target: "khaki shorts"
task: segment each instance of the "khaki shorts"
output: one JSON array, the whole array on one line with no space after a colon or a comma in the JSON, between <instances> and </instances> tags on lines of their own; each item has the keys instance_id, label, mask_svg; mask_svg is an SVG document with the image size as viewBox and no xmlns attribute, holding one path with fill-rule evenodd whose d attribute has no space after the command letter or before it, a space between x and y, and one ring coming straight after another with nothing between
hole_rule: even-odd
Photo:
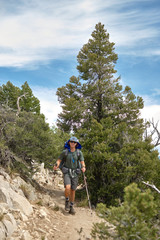
<instances>
[{"instance_id":1,"label":"khaki shorts","mask_svg":"<svg viewBox=\"0 0 160 240\"><path fill-rule=\"evenodd\" d=\"M78 185L78 176L77 176L73 178L72 179L68 173L67 173L63 175L64 183L64 187L67 185L71 185L71 189L73 190L77 190L76 189Z\"/></svg>"}]
</instances>

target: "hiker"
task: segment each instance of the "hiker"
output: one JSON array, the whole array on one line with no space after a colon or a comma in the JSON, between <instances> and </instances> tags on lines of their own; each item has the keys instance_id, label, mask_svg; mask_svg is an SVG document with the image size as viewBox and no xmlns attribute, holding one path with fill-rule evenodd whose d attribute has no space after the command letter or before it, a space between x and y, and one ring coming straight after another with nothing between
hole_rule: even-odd
<instances>
[{"instance_id":1,"label":"hiker","mask_svg":"<svg viewBox=\"0 0 160 240\"><path fill-rule=\"evenodd\" d=\"M65 148L60 155L53 168L55 170L57 170L57 168L61 168L63 175L65 191L65 210L70 212L68 213L73 214L75 214L75 211L73 207L75 198L75 193L78 183L78 176L82 170L83 173L86 170L85 165L83 154L80 150L81 149L81 145L76 137L71 137L65 144Z\"/></svg>"}]
</instances>

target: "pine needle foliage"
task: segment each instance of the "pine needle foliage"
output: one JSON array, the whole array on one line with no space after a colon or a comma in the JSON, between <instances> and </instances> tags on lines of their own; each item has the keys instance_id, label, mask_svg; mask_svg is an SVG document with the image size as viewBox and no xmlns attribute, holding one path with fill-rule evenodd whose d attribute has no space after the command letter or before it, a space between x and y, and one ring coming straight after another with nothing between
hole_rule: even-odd
<instances>
[{"instance_id":1,"label":"pine needle foliage","mask_svg":"<svg viewBox=\"0 0 160 240\"><path fill-rule=\"evenodd\" d=\"M79 138L82 144L87 168L87 177L92 203L95 205L100 202L106 203L108 205L114 205L123 200L124 188L133 182L140 184L142 180L153 182L158 188L160 185L159 175L160 171L160 162L158 156L158 152L151 143L152 138L144 138L145 125L143 121L140 117L140 111L143 107L143 99L133 93L129 86L122 87L120 83L120 77L117 77L115 67L118 57L115 51L114 43L109 41L109 34L102 23L97 23L89 41L80 49L77 58L77 69L79 73L78 77L72 76L66 85L58 88L57 93L58 99L62 106L62 112L59 114L57 123L59 128L63 131L68 132L74 132Z\"/></svg>"},{"instance_id":2,"label":"pine needle foliage","mask_svg":"<svg viewBox=\"0 0 160 240\"><path fill-rule=\"evenodd\" d=\"M155 240L160 239L160 233L158 227L158 222L156 217L158 212L157 206L154 200L154 198L150 190L143 192L139 189L135 183L134 183L125 188L124 202L120 206L107 209L105 205L101 204L97 205L97 211L100 216L106 220L101 223L94 224L92 231L92 235L93 239L103 239L124 240L147 240L145 239Z\"/></svg>"}]
</instances>

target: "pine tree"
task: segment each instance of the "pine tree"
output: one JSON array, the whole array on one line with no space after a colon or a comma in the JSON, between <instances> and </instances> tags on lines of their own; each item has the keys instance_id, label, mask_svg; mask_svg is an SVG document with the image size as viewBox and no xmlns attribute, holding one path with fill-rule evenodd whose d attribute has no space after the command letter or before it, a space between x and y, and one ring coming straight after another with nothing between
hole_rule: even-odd
<instances>
[{"instance_id":1,"label":"pine tree","mask_svg":"<svg viewBox=\"0 0 160 240\"><path fill-rule=\"evenodd\" d=\"M2 87L0 87L0 104L6 105L11 108L15 111L18 111L17 101L19 97L19 106L21 111L33 112L37 114L40 114L40 103L38 99L33 95L32 91L27 82L26 82L21 86L21 90L20 88L15 86L9 81L5 84L7 85L2 85Z\"/></svg>"},{"instance_id":2,"label":"pine tree","mask_svg":"<svg viewBox=\"0 0 160 240\"><path fill-rule=\"evenodd\" d=\"M18 96L20 96L21 92L20 94L20 89L12 84L9 80L6 84L6 85L3 84L1 88L0 86L0 103L6 105L11 108L13 109L17 109L17 100Z\"/></svg>"},{"instance_id":3,"label":"pine tree","mask_svg":"<svg viewBox=\"0 0 160 240\"><path fill-rule=\"evenodd\" d=\"M61 129L76 130L87 124L93 116L99 123L102 118L106 117L109 113L114 107L115 103L120 96L119 92L122 88L118 82L119 78L115 79L113 78L113 74L117 72L114 68L114 64L117 60L117 54L114 53L114 43L109 43L109 35L104 28L104 26L100 23L96 25L95 30L92 34L92 39L89 40L87 44L85 44L78 54L77 59L79 64L77 68L80 74L79 79L74 76L70 79L70 84L68 84L64 87L58 89L57 93L59 101L62 105L63 112L59 114L58 125ZM81 84L80 79L86 81L86 83Z\"/></svg>"},{"instance_id":4,"label":"pine tree","mask_svg":"<svg viewBox=\"0 0 160 240\"><path fill-rule=\"evenodd\" d=\"M33 112L39 114L40 114L40 103L38 99L34 96L32 91L27 82L26 82L20 87L22 88L21 91L21 95L25 95L26 96L21 99L21 105L22 111Z\"/></svg>"},{"instance_id":5,"label":"pine tree","mask_svg":"<svg viewBox=\"0 0 160 240\"><path fill-rule=\"evenodd\" d=\"M89 39L88 43L84 45L77 56L78 64L77 68L80 74L80 78L87 82L87 84L84 84L83 95L88 108L96 118L99 122L106 114L106 108L108 101L108 96L112 91L116 92L116 88L112 85L119 79L113 80L113 74L117 72L114 68L114 63L116 63L118 56L114 52L114 43L109 42L109 35L106 31L101 23L98 23L95 27L95 29L92 34L92 39ZM118 85L115 86L118 87ZM111 105L111 101L110 102Z\"/></svg>"},{"instance_id":6,"label":"pine tree","mask_svg":"<svg viewBox=\"0 0 160 240\"><path fill-rule=\"evenodd\" d=\"M79 128L80 128L84 120L84 111L86 110L84 104L84 102L82 96L82 86L80 82L80 79L75 77L76 76L72 76L70 79L70 82L64 87L58 88L57 93L59 102L62 104L63 112L58 115L57 125L58 125L60 129L66 132L70 132L71 130L75 131Z\"/></svg>"},{"instance_id":7,"label":"pine tree","mask_svg":"<svg viewBox=\"0 0 160 240\"><path fill-rule=\"evenodd\" d=\"M114 67L118 57L114 52L114 43L110 43L108 34L101 23L98 23L95 28L92 34L92 38L82 48L77 56L78 64L77 68L79 72L79 78L72 77L69 84L58 89L57 94L63 110L58 119L58 126L65 131L74 131L80 138L81 142L84 147L83 151L85 156L87 168L88 182L91 195L91 199L93 203L102 202L109 204L116 204L118 199L123 199L123 189L132 182L140 183L143 180L152 181L159 185L158 175L160 171L160 163L158 157L158 152L154 150L154 146L151 143L151 139L143 139L144 127L143 120L139 118L140 111L143 107L143 99L140 97L136 97L128 85L123 89L119 82L119 77L115 78L116 71Z\"/></svg>"}]
</instances>

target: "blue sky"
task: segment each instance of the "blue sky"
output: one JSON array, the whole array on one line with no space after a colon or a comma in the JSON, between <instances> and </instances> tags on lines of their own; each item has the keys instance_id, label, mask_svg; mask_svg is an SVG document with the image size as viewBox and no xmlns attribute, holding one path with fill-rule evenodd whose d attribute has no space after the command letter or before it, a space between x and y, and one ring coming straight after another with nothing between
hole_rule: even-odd
<instances>
[{"instance_id":1,"label":"blue sky","mask_svg":"<svg viewBox=\"0 0 160 240\"><path fill-rule=\"evenodd\" d=\"M61 109L57 100L56 94L56 89L66 84L72 75L78 75L76 68L77 62L76 58L79 51L85 43L87 43L96 24L100 22L104 24L107 31L110 35L110 41L115 43L115 51L118 55L118 60L116 66L118 76L121 75L121 84L124 86L129 85L135 94L143 97L145 103L145 107L142 111L142 117L148 119L153 117L155 121L160 120L160 17L160 0L154 0L83 0L79 1L71 0L7 0L0 0L0 85L5 84L9 80L15 85L20 87L26 80L33 91L34 95L39 98L41 105L41 111L45 114L47 121L51 124L56 121L58 113Z\"/></svg>"}]
</instances>

